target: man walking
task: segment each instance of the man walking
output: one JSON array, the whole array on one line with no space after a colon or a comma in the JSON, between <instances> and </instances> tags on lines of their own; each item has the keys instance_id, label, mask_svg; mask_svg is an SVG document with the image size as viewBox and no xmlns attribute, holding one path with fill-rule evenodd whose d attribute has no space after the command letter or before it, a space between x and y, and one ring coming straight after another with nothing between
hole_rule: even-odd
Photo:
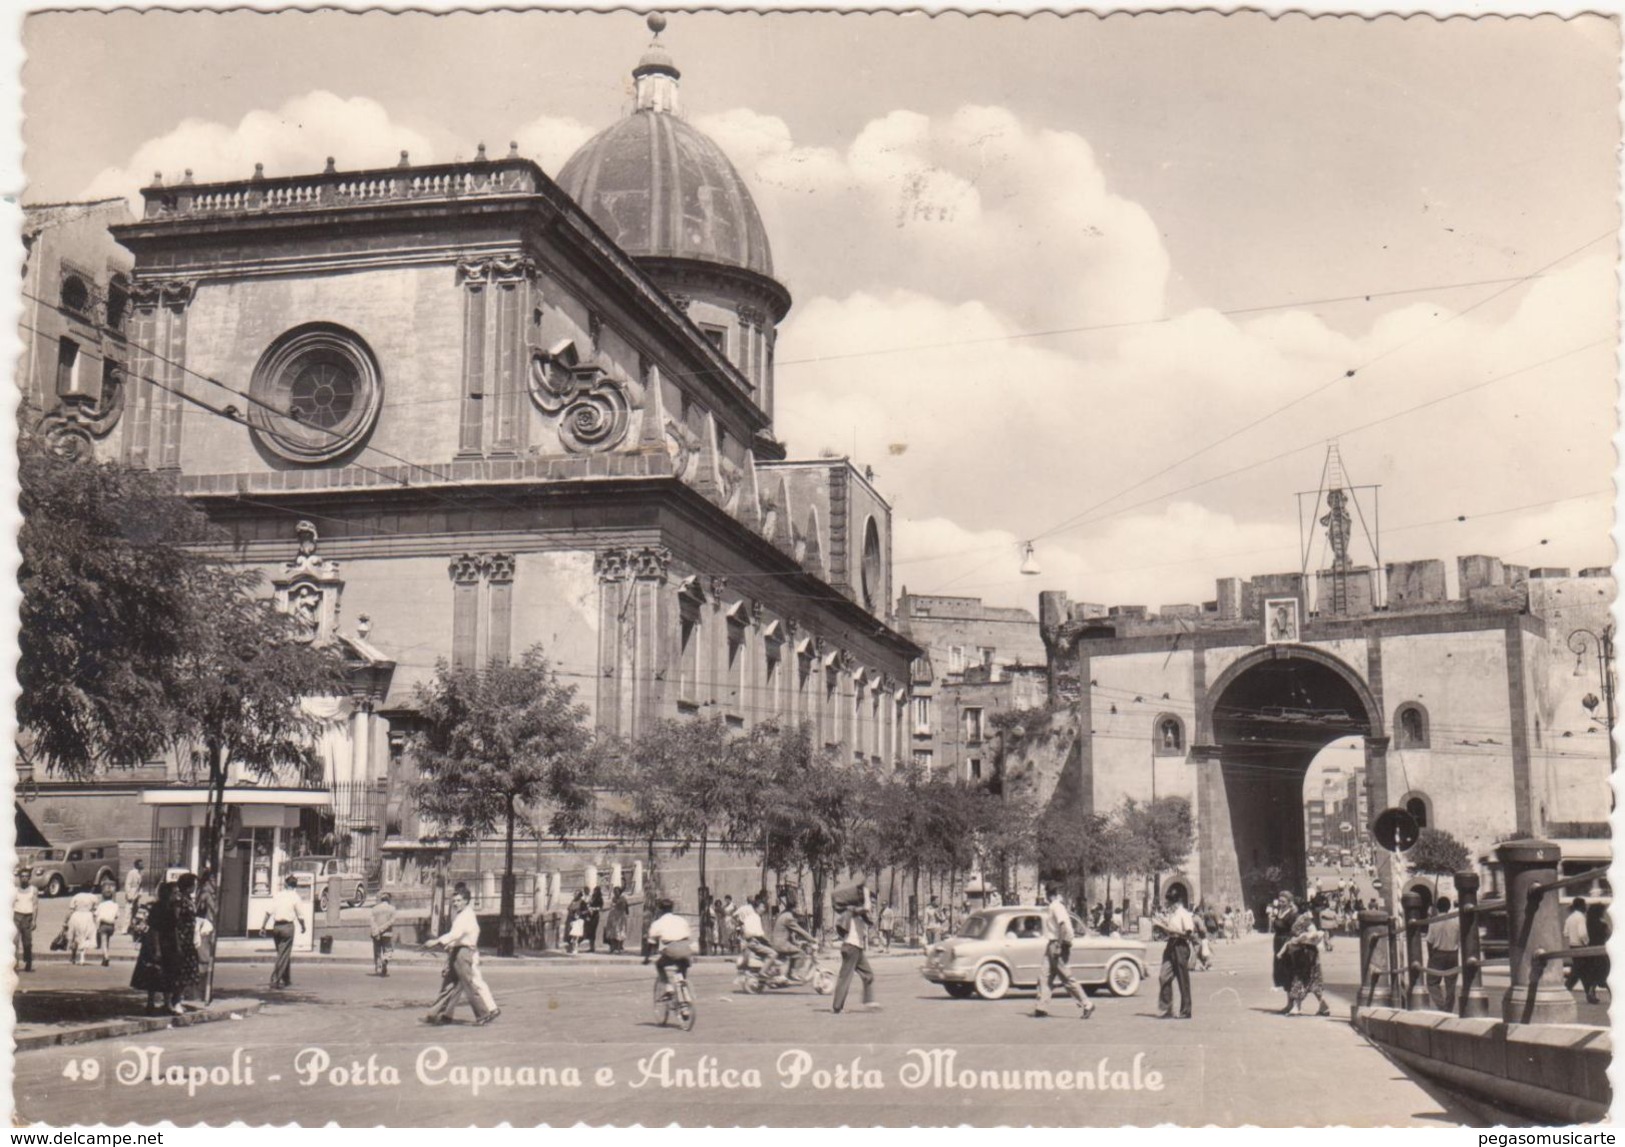
<instances>
[{"instance_id":1,"label":"man walking","mask_svg":"<svg viewBox=\"0 0 1625 1147\"><path fill-rule=\"evenodd\" d=\"M1167 911L1154 922L1166 937L1159 976L1158 1018L1172 1017L1172 996L1176 981L1181 999L1179 1019L1192 1019L1192 1006L1189 965L1193 937L1196 929L1195 919L1183 903L1183 889L1175 884L1167 892Z\"/></svg>"},{"instance_id":2,"label":"man walking","mask_svg":"<svg viewBox=\"0 0 1625 1147\"><path fill-rule=\"evenodd\" d=\"M499 1010L495 1003L493 994L483 975L478 948L478 919L472 908L472 896L466 883L460 881L455 885L454 893L459 894L469 903L469 915L474 919L475 939L470 951L470 956L467 974L468 982L488 1013L492 1013L492 1019Z\"/></svg>"},{"instance_id":3,"label":"man walking","mask_svg":"<svg viewBox=\"0 0 1625 1147\"><path fill-rule=\"evenodd\" d=\"M1563 929L1565 943L1568 948L1586 947L1589 942L1589 934L1586 921L1587 903L1583 897L1575 897L1571 903L1569 915L1565 918ZM1573 960L1564 981L1566 989L1572 991L1581 981L1582 963Z\"/></svg>"},{"instance_id":4,"label":"man walking","mask_svg":"<svg viewBox=\"0 0 1625 1147\"><path fill-rule=\"evenodd\" d=\"M1081 1019L1089 1019L1095 1007L1070 971L1069 962L1075 930L1059 884L1051 884L1048 889L1048 907L1042 918L1043 933L1046 945L1045 950L1046 969L1039 977L1037 1002L1033 1014L1036 1018L1049 1015L1047 1008L1054 982L1058 981L1079 1005Z\"/></svg>"},{"instance_id":5,"label":"man walking","mask_svg":"<svg viewBox=\"0 0 1625 1147\"><path fill-rule=\"evenodd\" d=\"M396 915L390 892L382 892L371 913L370 926L376 975L386 978L389 974L388 967L393 945L393 931Z\"/></svg>"},{"instance_id":6,"label":"man walking","mask_svg":"<svg viewBox=\"0 0 1625 1147\"><path fill-rule=\"evenodd\" d=\"M271 978L270 988L277 989L291 987L291 964L295 927L302 933L307 929L300 911L301 898L298 893L296 876L289 874L284 881L284 888L274 895L261 928L262 932L269 930L275 942L276 959Z\"/></svg>"},{"instance_id":7,"label":"man walking","mask_svg":"<svg viewBox=\"0 0 1625 1147\"><path fill-rule=\"evenodd\" d=\"M1448 1012L1455 1012L1456 990L1455 973L1459 966L1460 928L1459 917L1430 923L1425 938L1427 949L1427 983L1429 999L1436 1009ZM1451 910L1451 900L1441 895L1436 902L1437 913L1442 916Z\"/></svg>"},{"instance_id":8,"label":"man walking","mask_svg":"<svg viewBox=\"0 0 1625 1147\"><path fill-rule=\"evenodd\" d=\"M943 915L937 899L934 897L929 900L922 922L927 945L934 945L941 937L944 927Z\"/></svg>"},{"instance_id":9,"label":"man walking","mask_svg":"<svg viewBox=\"0 0 1625 1147\"><path fill-rule=\"evenodd\" d=\"M834 898L835 906L842 909L837 922L841 937L841 966L838 974L832 1002L832 1013L840 1014L844 1008L854 972L862 979L863 1003L868 1010L879 1010L874 1001L874 975L866 956L867 929L870 923L868 908L867 890L861 883L853 888L838 892Z\"/></svg>"},{"instance_id":10,"label":"man walking","mask_svg":"<svg viewBox=\"0 0 1625 1147\"><path fill-rule=\"evenodd\" d=\"M38 902L38 891L32 886L32 869L25 867L17 870L18 886L14 894L15 960L15 971L33 973L33 935L36 923Z\"/></svg>"},{"instance_id":11,"label":"man walking","mask_svg":"<svg viewBox=\"0 0 1625 1147\"><path fill-rule=\"evenodd\" d=\"M479 940L479 926L467 889L459 885L452 895L453 920L447 933L427 942L426 948L442 948L449 953L441 991L423 1022L438 1025L451 1022L459 997L466 995L478 1026L488 1024L498 1017L499 1009L488 1005L473 985L473 962Z\"/></svg>"},{"instance_id":12,"label":"man walking","mask_svg":"<svg viewBox=\"0 0 1625 1147\"><path fill-rule=\"evenodd\" d=\"M124 930L128 933L134 922L135 912L141 898L144 882L143 863L142 859L135 859L130 870L126 873L123 884L124 898L128 915L124 923Z\"/></svg>"}]
</instances>

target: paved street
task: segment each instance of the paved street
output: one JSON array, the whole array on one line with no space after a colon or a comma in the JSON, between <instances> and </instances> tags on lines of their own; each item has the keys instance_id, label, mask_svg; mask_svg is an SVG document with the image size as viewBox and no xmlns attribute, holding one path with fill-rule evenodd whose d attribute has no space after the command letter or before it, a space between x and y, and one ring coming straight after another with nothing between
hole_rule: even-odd
<instances>
[{"instance_id":1,"label":"paved street","mask_svg":"<svg viewBox=\"0 0 1625 1147\"><path fill-rule=\"evenodd\" d=\"M18 1056L15 1082L21 1118L53 1123L322 1119L347 1124L416 1124L712 1121L722 1123L1069 1123L1452 1124L1469 1117L1407 1078L1339 1019L1286 1019L1273 1014L1283 998L1269 990L1266 943L1255 939L1220 947L1217 969L1195 975L1196 1020L1157 1021L1151 985L1129 1000L1099 997L1096 1018L1083 1024L1064 1006L1051 1019L1032 1019L1030 994L997 1002L952 1000L917 976L918 956L876 959L880 1012L864 1012L854 999L842 1016L808 991L756 997L733 993L729 967L709 963L694 971L700 1017L693 1033L656 1027L648 1005L651 972L638 964L486 964L503 1015L490 1027L427 1028L418 1022L439 981L433 967L402 966L385 981L356 966L297 967L292 992L266 993L264 964L223 964L218 981L224 995L275 997L258 1017ZM1087 1071L1090 1090L1018 1089L1026 1078L981 1076L983 1068ZM108 969L48 967L31 991L72 975L81 991L127 983L129 964ZM137 1047L150 1049L163 1073L211 1078L189 1095L187 1084L121 1083L142 1059ZM494 1079L496 1068L533 1068L543 1081ZM855 1064L862 1088L839 1087ZM574 1064L580 1081L547 1076ZM327 1063L312 1084L299 1072ZM677 1069L692 1069L694 1086L684 1086ZM931 1049L958 1052L951 1066Z\"/></svg>"}]
</instances>

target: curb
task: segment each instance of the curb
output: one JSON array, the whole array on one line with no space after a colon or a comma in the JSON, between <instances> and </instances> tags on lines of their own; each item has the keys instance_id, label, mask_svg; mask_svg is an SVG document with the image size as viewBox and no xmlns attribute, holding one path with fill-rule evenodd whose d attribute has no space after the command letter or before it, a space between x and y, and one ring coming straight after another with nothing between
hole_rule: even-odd
<instances>
[{"instance_id":1,"label":"curb","mask_svg":"<svg viewBox=\"0 0 1625 1147\"><path fill-rule=\"evenodd\" d=\"M48 1031L15 1036L15 1051L21 1052L73 1045L225 1020L259 1013L264 1003L258 1000L219 1001L205 1009L180 1016L156 1017L136 1017L87 1025L58 1031Z\"/></svg>"}]
</instances>

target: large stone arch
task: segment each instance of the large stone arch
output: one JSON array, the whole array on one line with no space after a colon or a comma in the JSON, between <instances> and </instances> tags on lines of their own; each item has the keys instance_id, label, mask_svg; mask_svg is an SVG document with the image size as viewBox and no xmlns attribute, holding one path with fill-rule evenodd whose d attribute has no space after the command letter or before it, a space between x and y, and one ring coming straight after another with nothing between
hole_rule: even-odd
<instances>
[{"instance_id":1,"label":"large stone arch","mask_svg":"<svg viewBox=\"0 0 1625 1147\"><path fill-rule=\"evenodd\" d=\"M1248 904L1261 916L1262 901L1246 874L1278 868L1287 874L1287 885L1301 892L1305 877L1303 826L1303 777L1314 757L1327 745L1350 736L1362 737L1374 801L1385 793L1385 755L1388 741L1382 707L1364 677L1336 654L1298 643L1254 648L1226 668L1203 694L1198 707L1198 739L1192 754L1199 770L1197 782L1198 862L1201 883L1210 902Z\"/></svg>"}]
</instances>

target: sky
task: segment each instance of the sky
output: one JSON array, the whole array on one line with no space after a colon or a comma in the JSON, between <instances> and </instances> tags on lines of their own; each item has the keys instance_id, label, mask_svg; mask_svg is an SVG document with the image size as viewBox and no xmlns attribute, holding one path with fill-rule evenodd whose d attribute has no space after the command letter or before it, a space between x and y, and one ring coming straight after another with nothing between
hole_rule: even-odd
<instances>
[{"instance_id":1,"label":"sky","mask_svg":"<svg viewBox=\"0 0 1625 1147\"><path fill-rule=\"evenodd\" d=\"M1010 17L902 14L674 13L661 40L682 69L682 114L723 146L757 197L793 307L779 334L777 432L797 457L832 449L870 466L895 511L896 583L918 593L961 593L1035 609L1040 589L1066 590L1075 601L1156 606L1213 599L1215 578L1297 570L1305 560L1299 492L1317 489L1332 438L1361 497L1382 562L1440 558L1484 552L1532 566L1611 566L1616 383L1619 49L1616 24L1602 19L1379 20L1203 14ZM23 24L26 202L133 193L156 170L203 180L318 170L330 154L341 168L452 160L514 141L552 175L583 141L630 110L630 70L650 38L638 13L363 14L145 11L34 14ZM1323 534L1310 523L1307 564L1325 563ZM1043 573L1017 572L1027 540ZM1354 558L1373 559L1361 529Z\"/></svg>"}]
</instances>

